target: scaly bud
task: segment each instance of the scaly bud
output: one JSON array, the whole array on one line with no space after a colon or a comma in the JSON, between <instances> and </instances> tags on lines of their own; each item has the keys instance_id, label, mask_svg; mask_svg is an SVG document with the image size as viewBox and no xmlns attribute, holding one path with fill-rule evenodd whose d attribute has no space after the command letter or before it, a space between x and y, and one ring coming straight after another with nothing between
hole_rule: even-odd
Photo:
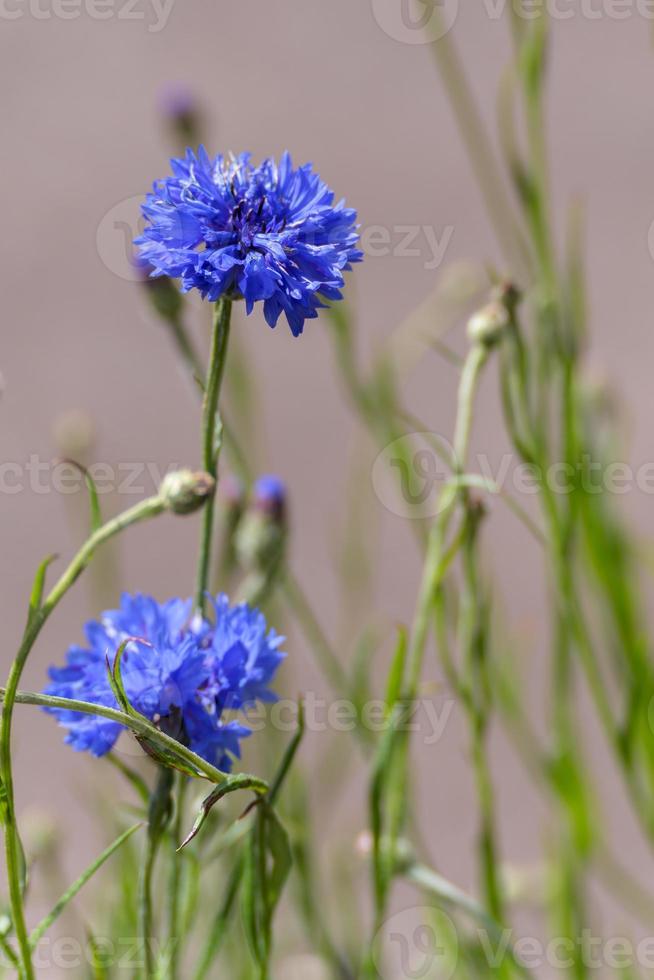
<instances>
[{"instance_id":1,"label":"scaly bud","mask_svg":"<svg viewBox=\"0 0 654 980\"><path fill-rule=\"evenodd\" d=\"M212 476L205 472L196 472L186 469L168 473L162 482L160 489L160 496L164 500L166 508L177 514L183 515L191 513L202 507L206 500L213 495L215 488L215 481Z\"/></svg>"}]
</instances>

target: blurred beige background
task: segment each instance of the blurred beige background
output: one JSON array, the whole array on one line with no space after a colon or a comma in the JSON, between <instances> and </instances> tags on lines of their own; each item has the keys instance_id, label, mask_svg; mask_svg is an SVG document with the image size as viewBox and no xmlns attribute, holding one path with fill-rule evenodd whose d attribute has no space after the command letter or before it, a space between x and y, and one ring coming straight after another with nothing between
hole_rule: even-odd
<instances>
[{"instance_id":1,"label":"blurred beige background","mask_svg":"<svg viewBox=\"0 0 654 980\"><path fill-rule=\"evenodd\" d=\"M427 238L417 239L418 256L370 255L350 278L349 295L357 310L361 350L366 362L399 322L428 297L454 262L499 260L495 243L428 46L414 43L389 5L367 0L278 0L274 3L174 1L164 23L162 8L142 0L126 20L124 0L117 0L104 21L70 5L63 20L45 0L0 2L3 206L0 461L23 465L35 454L44 462L56 454L52 425L61 414L77 409L94 419L98 435L94 458L107 463L195 464L199 457L197 405L138 286L117 274L124 268L125 230L111 226L135 213L121 203L145 192L154 178L166 175L171 146L158 114L158 97L166 83L182 83L196 93L207 117L210 151L250 149L256 158L290 148L297 162L312 159L326 180L358 210L363 224L392 230L413 224L451 233L443 263L435 269ZM654 215L652 98L654 71L652 27L634 8L628 18L575 16L554 25L549 111L553 182L560 229L570 197L579 194L587 205L587 252L593 334L591 360L595 371L606 373L624 400L628 459L637 466L651 458L654 265L647 239ZM258 313L246 320L239 310L236 326L256 367L262 411L263 468L279 473L291 488L292 562L332 636L340 640L340 598L333 561L352 452L364 453L359 468L370 471L377 451L357 440L346 399L333 367L326 322L310 322L299 341L281 324L271 332ZM33 571L45 553L70 554L82 531L86 500L50 490L7 492L0 494L0 603L5 674L18 642ZM67 750L52 720L31 709L19 709L16 727L18 806L51 809L66 828L70 871L79 870L92 849L92 817L83 796L93 763ZM475 822L463 727L456 709L438 746L420 752L424 824L439 868L468 888L475 881L472 850ZM525 638L525 660L543 648L545 623L539 553L523 530L498 503L487 528L488 556L514 627ZM198 521L164 519L129 532L118 548L124 586L166 597L192 592ZM380 522L375 597L359 615L392 623L410 620L419 569L409 523L385 510L369 485L367 502ZM489 125L495 128L496 88L509 51L506 24L489 17L484 4L462 2L452 31ZM504 741L497 737L497 765L506 859L527 863L539 855L546 827L544 810ZM88 583L81 582L53 618L25 671L24 687L41 688L47 666L80 638L83 619L97 612ZM409 379L407 401L433 431L451 432L456 372L431 353ZM603 760L606 752L592 724L587 729L611 826L620 833L623 860L647 881L652 872ZM329 813L329 833L345 854L366 788L356 774L351 774ZM493 372L488 372L474 444L494 456L504 451ZM324 690L301 638L293 634L287 647L294 666L293 688ZM634 490L621 503L644 537L652 533L652 499ZM196 338L204 341L202 314L196 305ZM461 325L447 341L461 349ZM107 499L109 511L133 500ZM429 678L439 679L431 658Z\"/></svg>"}]
</instances>

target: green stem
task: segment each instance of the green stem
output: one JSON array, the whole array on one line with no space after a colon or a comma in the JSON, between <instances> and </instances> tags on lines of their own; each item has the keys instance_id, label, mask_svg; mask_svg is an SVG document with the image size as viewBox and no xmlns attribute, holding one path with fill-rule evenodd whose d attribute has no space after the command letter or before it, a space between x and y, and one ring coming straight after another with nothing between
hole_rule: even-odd
<instances>
[{"instance_id":1,"label":"green stem","mask_svg":"<svg viewBox=\"0 0 654 980\"><path fill-rule=\"evenodd\" d=\"M80 575L99 546L130 525L157 515L165 509L164 501L157 495L141 502L105 524L92 534L79 551L41 606L31 612L22 642L11 669L3 697L3 708L0 726L0 777L4 794L5 852L12 920L19 949L24 980L32 980L34 974L23 906L22 865L22 851L16 821L11 750L11 730L14 704L21 676L30 652L43 626L56 606Z\"/></svg>"},{"instance_id":2,"label":"green stem","mask_svg":"<svg viewBox=\"0 0 654 980\"><path fill-rule=\"evenodd\" d=\"M448 483L440 495L440 510L430 529L421 583L407 652L406 679L403 701L415 701L418 692L428 634L437 592L454 554L446 545L448 525L456 502L467 491ZM465 472L474 403L479 377L488 357L488 347L475 343L468 353L460 378L455 441L455 466L459 476ZM389 830L390 852L389 864L395 874L395 846L404 821L408 791L409 755L409 731L398 729L396 733L397 742L395 746L397 781L393 780L391 802L392 825ZM377 925L383 921L388 894L387 890L377 910Z\"/></svg>"},{"instance_id":3,"label":"green stem","mask_svg":"<svg viewBox=\"0 0 654 980\"><path fill-rule=\"evenodd\" d=\"M156 958L154 952L154 928L152 894L152 879L156 859L163 836L171 816L172 804L171 790L174 784L174 774L169 768L160 768L156 785L150 797L147 841L141 871L139 894L139 920L140 934L144 944L145 974L146 980L153 980L157 975ZM170 937L174 948L177 937Z\"/></svg>"},{"instance_id":4,"label":"green stem","mask_svg":"<svg viewBox=\"0 0 654 980\"><path fill-rule=\"evenodd\" d=\"M414 697L418 686L435 593L441 577L443 564L442 559L447 528L457 494L448 485L441 496L441 510L430 532L422 580L413 625L408 655L408 697ZM482 370L488 358L488 347L476 343L469 351L462 372L459 386L457 420L455 429L454 446L455 465L459 475L465 471L476 390Z\"/></svg>"},{"instance_id":5,"label":"green stem","mask_svg":"<svg viewBox=\"0 0 654 980\"><path fill-rule=\"evenodd\" d=\"M182 866L181 862L185 860L183 852L178 851L177 845L183 838L184 805L188 783L186 777L182 774L177 775L178 780L173 844L171 859L169 891L169 938L170 950L168 970L169 980L177 980L182 937L179 925L180 903L180 893L182 885Z\"/></svg>"},{"instance_id":6,"label":"green stem","mask_svg":"<svg viewBox=\"0 0 654 980\"><path fill-rule=\"evenodd\" d=\"M466 529L463 551L463 579L461 641L463 652L463 672L462 683L465 693L463 703L467 711L472 735L472 757L480 815L478 846L480 875L489 912L497 921L503 921L505 916L503 892L499 872L494 793L487 748L487 737L491 706L491 697L488 673L488 621L486 601L479 573L480 556L478 546L478 536L482 514L468 499L465 525Z\"/></svg>"},{"instance_id":7,"label":"green stem","mask_svg":"<svg viewBox=\"0 0 654 980\"><path fill-rule=\"evenodd\" d=\"M139 889L139 933L143 942L145 973L146 980L151 980L155 975L155 965L152 938L152 875L158 844L158 840L148 833L141 873Z\"/></svg>"},{"instance_id":8,"label":"green stem","mask_svg":"<svg viewBox=\"0 0 654 980\"><path fill-rule=\"evenodd\" d=\"M223 297L216 305L209 365L203 401L202 436L202 460L204 470L216 480L220 447L217 443L219 399L225 367L230 327L232 300ZM215 491L213 496L207 500L203 510L196 597L196 608L204 612L205 598L208 582L214 521L215 499Z\"/></svg>"},{"instance_id":9,"label":"green stem","mask_svg":"<svg viewBox=\"0 0 654 980\"><path fill-rule=\"evenodd\" d=\"M17 691L13 700L17 704L24 704L96 715L115 722L136 734L147 738L175 756L215 785L220 785L230 778L227 774L216 768L175 739L158 729L142 716L135 714L128 714L120 710L94 703L30 692ZM7 690L0 687L0 702L7 697Z\"/></svg>"}]
</instances>

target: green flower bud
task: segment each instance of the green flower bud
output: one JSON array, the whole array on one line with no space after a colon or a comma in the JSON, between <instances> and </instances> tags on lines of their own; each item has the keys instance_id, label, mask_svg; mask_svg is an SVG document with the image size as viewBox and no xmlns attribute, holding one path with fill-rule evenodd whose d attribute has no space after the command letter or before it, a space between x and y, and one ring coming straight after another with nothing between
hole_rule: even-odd
<instances>
[{"instance_id":1,"label":"green flower bud","mask_svg":"<svg viewBox=\"0 0 654 980\"><path fill-rule=\"evenodd\" d=\"M184 515L192 513L202 507L206 500L213 495L215 488L215 481L211 475L203 471L195 472L185 469L167 474L160 487L160 496L164 501L166 508L176 514Z\"/></svg>"}]
</instances>

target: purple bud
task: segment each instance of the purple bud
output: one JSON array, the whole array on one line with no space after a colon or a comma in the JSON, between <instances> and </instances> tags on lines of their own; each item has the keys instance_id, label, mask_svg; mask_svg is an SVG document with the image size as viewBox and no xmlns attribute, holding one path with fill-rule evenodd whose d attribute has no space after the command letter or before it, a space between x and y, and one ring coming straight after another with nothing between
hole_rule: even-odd
<instances>
[{"instance_id":1,"label":"purple bud","mask_svg":"<svg viewBox=\"0 0 654 980\"><path fill-rule=\"evenodd\" d=\"M187 87L180 83L167 85L161 93L159 100L160 111L162 115L182 145L196 143L201 140L201 131L202 114L195 96Z\"/></svg>"},{"instance_id":2,"label":"purple bud","mask_svg":"<svg viewBox=\"0 0 654 980\"><path fill-rule=\"evenodd\" d=\"M279 521L283 520L285 511L286 499L286 487L282 480L274 475L262 475L254 485L254 507Z\"/></svg>"}]
</instances>

